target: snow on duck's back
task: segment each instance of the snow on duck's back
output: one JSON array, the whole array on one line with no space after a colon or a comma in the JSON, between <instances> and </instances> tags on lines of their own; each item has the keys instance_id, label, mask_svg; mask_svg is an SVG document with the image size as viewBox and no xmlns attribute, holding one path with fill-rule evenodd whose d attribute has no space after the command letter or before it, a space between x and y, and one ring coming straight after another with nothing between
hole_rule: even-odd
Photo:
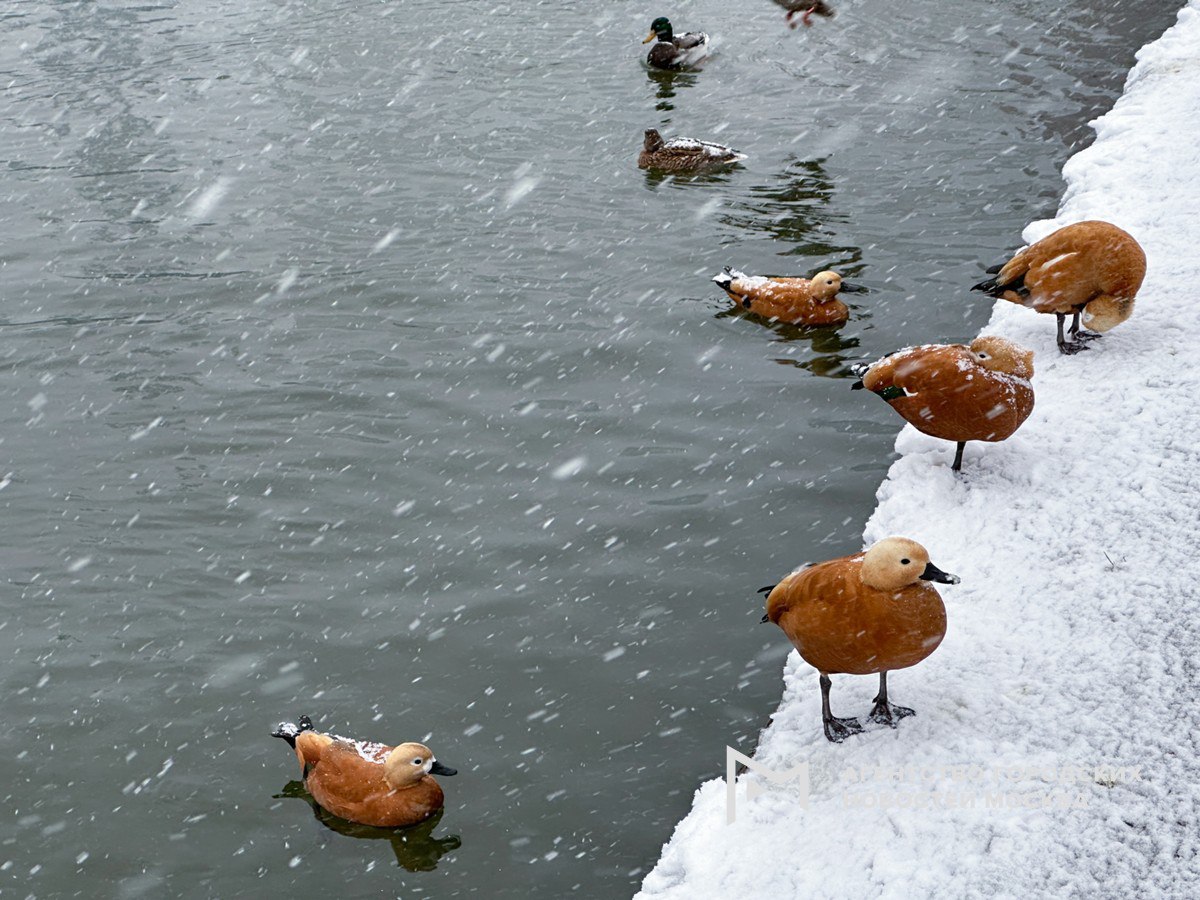
<instances>
[{"instance_id":1,"label":"snow on duck's back","mask_svg":"<svg viewBox=\"0 0 1200 900\"><path fill-rule=\"evenodd\" d=\"M841 325L849 319L849 308L837 296L839 292L866 292L864 287L844 281L839 273L827 270L816 273L812 278L793 276L751 276L727 266L713 281L744 309L762 317L798 325L811 326Z\"/></svg>"},{"instance_id":2,"label":"snow on duck's back","mask_svg":"<svg viewBox=\"0 0 1200 900\"><path fill-rule=\"evenodd\" d=\"M644 144L638 158L638 168L671 171L701 171L735 164L747 158L745 154L724 145L682 136L665 141L657 129L646 129L644 136Z\"/></svg>"}]
</instances>

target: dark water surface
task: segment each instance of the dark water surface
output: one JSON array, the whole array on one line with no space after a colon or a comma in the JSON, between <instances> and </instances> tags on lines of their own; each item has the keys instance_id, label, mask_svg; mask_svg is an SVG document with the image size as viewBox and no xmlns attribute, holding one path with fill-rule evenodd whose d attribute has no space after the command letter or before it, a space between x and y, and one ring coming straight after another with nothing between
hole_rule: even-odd
<instances>
[{"instance_id":1,"label":"dark water surface","mask_svg":"<svg viewBox=\"0 0 1200 900\"><path fill-rule=\"evenodd\" d=\"M698 0L675 10L635 3L311 2L67 3L26 0L1 11L0 495L5 583L0 620L4 707L0 890L15 897L472 896L628 897L704 779L721 774L726 743L749 749L778 698L785 641L759 626L756 590L803 561L855 550L900 423L883 404L850 392L845 364L916 342L972 336L989 310L962 290L1029 222L1057 208L1061 162L1091 138L1085 122L1112 105L1137 48L1171 24L1179 0L1126 5L846 0L836 20L789 32L775 5ZM326 729L390 741L423 740L458 771L441 822L401 837L314 816L273 723L306 712ZM733 316L709 277L727 263L752 271L805 273L831 266L870 286L846 328L812 333ZM658 180L634 168L643 128L730 142L751 155L742 169L708 180ZM660 13L713 34L719 50L702 72L672 76L648 74L640 39Z\"/></svg>"}]
</instances>

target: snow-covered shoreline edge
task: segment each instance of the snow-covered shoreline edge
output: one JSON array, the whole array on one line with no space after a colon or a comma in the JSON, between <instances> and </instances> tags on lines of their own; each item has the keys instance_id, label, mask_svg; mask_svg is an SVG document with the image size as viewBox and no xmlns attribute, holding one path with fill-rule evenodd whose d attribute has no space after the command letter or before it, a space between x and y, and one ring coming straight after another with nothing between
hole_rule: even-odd
<instances>
[{"instance_id":1,"label":"snow-covered shoreline edge","mask_svg":"<svg viewBox=\"0 0 1200 900\"><path fill-rule=\"evenodd\" d=\"M726 784L720 778L703 784L637 896L647 898L865 896L1183 896L1200 884L1200 719L1194 694L1200 679L1199 548L1200 544L1200 377L1193 363L1200 311L1187 288L1200 281L1200 256L1193 247L1200 230L1200 0L1191 0L1165 35L1142 48L1115 108L1094 123L1097 139L1063 167L1066 190L1056 220L1031 223L1022 237L1031 242L1070 222L1099 217L1130 231L1148 252L1148 272L1133 318L1078 357L1060 357L1053 344L1054 319L998 301L987 329L1035 350L1037 404L1029 422L1003 445L969 444L961 481L948 470L953 447L905 428L863 537L866 545L891 533L923 542L938 565L963 577L962 585L941 590L950 616L948 637L932 658L888 680L892 700L919 709L895 731L877 727L838 746L821 736L816 674L793 653L786 664L784 697L754 756L758 764L780 772L807 763L810 787L806 804L796 785L774 786L755 773L739 779L737 821L727 825ZM875 690L875 678L834 678L834 714L863 715ZM750 800L744 782L757 779L764 793Z\"/></svg>"}]
</instances>

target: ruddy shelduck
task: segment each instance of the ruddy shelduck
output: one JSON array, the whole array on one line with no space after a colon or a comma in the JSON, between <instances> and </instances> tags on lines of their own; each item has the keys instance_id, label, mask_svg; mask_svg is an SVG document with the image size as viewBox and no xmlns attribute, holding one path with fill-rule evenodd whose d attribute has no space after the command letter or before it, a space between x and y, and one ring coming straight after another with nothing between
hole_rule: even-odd
<instances>
[{"instance_id":1,"label":"ruddy shelduck","mask_svg":"<svg viewBox=\"0 0 1200 900\"><path fill-rule=\"evenodd\" d=\"M879 690L868 718L874 722L895 727L897 719L915 714L912 709L889 704L886 678L888 671L913 666L934 652L946 633L946 613L940 594L928 582L956 584L960 579L935 567L923 545L907 538L889 537L876 543L864 553L838 558L797 570L777 584L760 590L767 595L764 620L777 624L793 643L803 659L818 670L822 697L822 714L825 737L835 743L863 730L856 718L836 718L829 709L830 674L879 674Z\"/></svg>"},{"instance_id":2,"label":"ruddy shelduck","mask_svg":"<svg viewBox=\"0 0 1200 900\"><path fill-rule=\"evenodd\" d=\"M1090 220L1066 226L1018 252L1007 262L987 269L996 276L971 288L1057 317L1057 344L1063 354L1072 354L1086 348L1086 343L1131 317L1136 296L1146 273L1146 256L1140 245L1130 234L1109 222ZM1064 339L1064 320L1067 314L1072 314L1071 341ZM1081 331L1081 315L1083 326L1094 331Z\"/></svg>"},{"instance_id":3,"label":"ruddy shelduck","mask_svg":"<svg viewBox=\"0 0 1200 900\"><path fill-rule=\"evenodd\" d=\"M844 281L839 273L832 271L822 271L810 278L787 276L751 276L726 266L723 271L711 279L744 309L761 316L792 324L811 326L838 325L845 323L849 317L849 308L838 297L839 292L858 293L867 292L865 287Z\"/></svg>"},{"instance_id":4,"label":"ruddy shelduck","mask_svg":"<svg viewBox=\"0 0 1200 900\"><path fill-rule=\"evenodd\" d=\"M1034 392L1030 382L1033 372L1033 353L998 335L975 338L970 345L924 345L897 352L869 366L852 388L871 390L887 401L897 413L923 433L958 444L952 470L960 471L966 441L998 442L1009 438L1028 417L1034 406Z\"/></svg>"},{"instance_id":5,"label":"ruddy shelduck","mask_svg":"<svg viewBox=\"0 0 1200 900\"><path fill-rule=\"evenodd\" d=\"M320 806L335 815L352 822L379 827L403 827L421 822L442 808L444 801L443 791L432 775L453 776L457 771L438 762L429 748L420 743L410 742L392 746L316 732L309 716L301 716L297 724L281 723L271 735L284 739L293 748L301 766L305 787Z\"/></svg>"}]
</instances>

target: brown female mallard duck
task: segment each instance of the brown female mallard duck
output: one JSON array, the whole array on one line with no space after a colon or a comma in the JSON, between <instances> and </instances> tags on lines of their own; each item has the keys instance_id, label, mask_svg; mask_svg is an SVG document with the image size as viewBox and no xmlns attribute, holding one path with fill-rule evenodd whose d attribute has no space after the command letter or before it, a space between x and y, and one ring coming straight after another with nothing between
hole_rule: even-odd
<instances>
[{"instance_id":1,"label":"brown female mallard duck","mask_svg":"<svg viewBox=\"0 0 1200 900\"><path fill-rule=\"evenodd\" d=\"M665 141L656 129L646 129L643 148L638 158L638 167L644 169L653 169L676 172L696 172L732 164L747 158L745 154L723 145L684 137L670 139Z\"/></svg>"},{"instance_id":2,"label":"brown female mallard duck","mask_svg":"<svg viewBox=\"0 0 1200 900\"><path fill-rule=\"evenodd\" d=\"M710 38L705 32L688 32L675 36L670 21L665 17L659 17L652 22L650 35L641 43L648 43L656 40L647 57L647 62L650 66L661 69L676 69L695 64L704 58L708 53Z\"/></svg>"}]
</instances>

